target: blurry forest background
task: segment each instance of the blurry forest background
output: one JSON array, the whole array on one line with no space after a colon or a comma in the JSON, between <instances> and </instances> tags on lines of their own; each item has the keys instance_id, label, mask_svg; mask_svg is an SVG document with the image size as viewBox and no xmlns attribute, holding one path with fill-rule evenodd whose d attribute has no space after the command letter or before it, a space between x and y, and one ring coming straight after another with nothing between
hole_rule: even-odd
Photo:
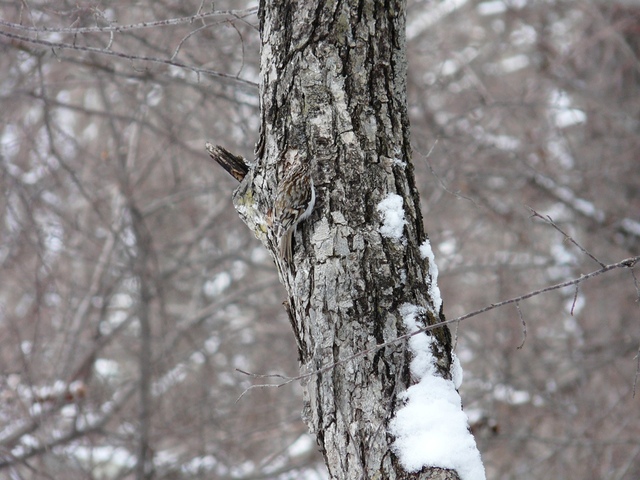
<instances>
[{"instance_id":1,"label":"blurry forest background","mask_svg":"<svg viewBox=\"0 0 640 480\"><path fill-rule=\"evenodd\" d=\"M321 458L300 417L301 391L295 382L279 388L244 390L252 384L281 380L253 378L237 371L294 376L298 373L294 338L280 302L284 299L272 260L236 215L230 199L237 182L209 159L203 147L207 139L251 159L258 128L259 39L255 1L215 1L215 15L210 2L156 0L91 2L29 0L0 2L0 477L11 479L326 479ZM640 1L408 0L407 27L409 69L408 90L415 164L426 227L434 246L447 318L453 318L494 303L573 278L640 253ZM640 391L634 395L640 337L638 269L612 271L574 288L559 290L477 316L452 328L466 378L460 390L490 479L640 479ZM590 258L549 223L533 216L530 208L547 217L597 259Z\"/></svg>"}]
</instances>

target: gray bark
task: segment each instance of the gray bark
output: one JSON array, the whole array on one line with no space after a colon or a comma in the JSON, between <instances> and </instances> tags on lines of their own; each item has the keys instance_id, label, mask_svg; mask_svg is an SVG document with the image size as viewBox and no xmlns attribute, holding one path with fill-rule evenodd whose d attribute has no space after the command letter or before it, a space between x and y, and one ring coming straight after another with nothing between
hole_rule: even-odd
<instances>
[{"instance_id":1,"label":"gray bark","mask_svg":"<svg viewBox=\"0 0 640 480\"><path fill-rule=\"evenodd\" d=\"M288 309L297 342L302 373L314 371L407 333L398 310L403 303L426 307L425 324L434 324L445 319L426 292L430 283L428 261L420 257L419 246L426 238L412 169L406 100L405 1L268 1L260 2L260 26L262 38L261 67L261 129L255 163L234 194L234 204L244 220L272 252L288 294ZM398 407L397 394L412 384L409 372L410 355L403 342L340 364L305 381L304 419L316 436L332 479L457 479L456 472L429 467L412 474L403 471L392 450L388 424ZM305 161L311 162L318 200L310 218L298 226L294 241L294 263L288 266L278 254L277 240L265 221L285 160L295 151ZM383 221L376 206L391 193L402 197L406 223L401 241L385 237L378 231ZM436 338L439 373L448 379L451 360L451 338L445 326L431 332Z\"/></svg>"}]
</instances>

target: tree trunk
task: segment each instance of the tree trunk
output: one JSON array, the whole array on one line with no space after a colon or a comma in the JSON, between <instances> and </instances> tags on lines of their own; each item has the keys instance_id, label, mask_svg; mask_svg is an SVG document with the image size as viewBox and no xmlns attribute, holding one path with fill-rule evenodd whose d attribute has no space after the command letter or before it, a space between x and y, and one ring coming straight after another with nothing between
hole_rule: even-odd
<instances>
[{"instance_id":1,"label":"tree trunk","mask_svg":"<svg viewBox=\"0 0 640 480\"><path fill-rule=\"evenodd\" d=\"M305 394L304 417L322 450L332 479L465 479L448 464L404 464L389 424L406 401L405 391L420 380L412 363L416 353L404 341L379 349L373 347L408 333L407 316L420 327L444 321L436 280L437 271L423 226L410 157L409 125L406 106L405 1L269 1L260 4L261 54L261 134L256 149L256 161L234 194L234 204L244 220L272 252L288 294L288 308L297 343L303 374L338 364L304 380ZM268 219L276 189L294 155L299 162L309 162L318 197L311 217L299 225L293 241L294 261L289 263L279 255L277 236ZM434 373L443 381L451 380L452 354L450 332L446 326L429 331ZM371 352L347 361L340 361L370 348Z\"/></svg>"}]
</instances>

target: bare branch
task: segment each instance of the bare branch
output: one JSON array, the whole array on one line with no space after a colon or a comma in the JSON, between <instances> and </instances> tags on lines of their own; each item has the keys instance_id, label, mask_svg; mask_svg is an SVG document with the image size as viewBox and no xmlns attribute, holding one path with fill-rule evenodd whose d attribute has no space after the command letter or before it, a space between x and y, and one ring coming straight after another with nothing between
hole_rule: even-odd
<instances>
[{"instance_id":1,"label":"bare branch","mask_svg":"<svg viewBox=\"0 0 640 480\"><path fill-rule=\"evenodd\" d=\"M517 297L493 304L483 308L455 318L431 325L382 343L331 363L313 371L294 377L288 377L277 374L248 374L260 378L285 378L284 382L277 384L267 384L253 385L245 390L238 399L242 398L248 391L255 388L270 387L280 387L299 380L303 380L329 371L338 366L359 358L366 356L379 350L402 342L416 335L440 328L444 325L451 325L503 306L515 303L519 311L519 302L548 292L574 285L616 269L625 268L633 268L640 260L640 256L635 256L613 264L607 265L600 269L571 280L546 287ZM526 338L526 325L524 330ZM242 373L247 374L247 372L241 371Z\"/></svg>"},{"instance_id":2,"label":"bare branch","mask_svg":"<svg viewBox=\"0 0 640 480\"><path fill-rule=\"evenodd\" d=\"M4 458L0 458L0 470L16 463L22 462L29 458L44 452L49 451L56 446L63 445L75 439L99 430L104 427L113 416L119 412L134 394L136 392L137 382L133 382L115 396L113 400L106 402L101 410L102 415L96 417L80 428L74 427L67 432L54 437L50 440L39 444L17 455L16 454ZM27 433L35 428L28 427L36 427L49 415L47 411L44 414L33 417L27 425L20 429L20 432ZM12 439L18 435L11 435Z\"/></svg>"},{"instance_id":3,"label":"bare branch","mask_svg":"<svg viewBox=\"0 0 640 480\"><path fill-rule=\"evenodd\" d=\"M515 304L522 326L523 330L523 338L521 344L516 348L518 349L522 349L525 343L527 335L527 327L518 301Z\"/></svg>"},{"instance_id":4,"label":"bare branch","mask_svg":"<svg viewBox=\"0 0 640 480\"><path fill-rule=\"evenodd\" d=\"M55 42L24 36L2 31L0 31L0 35L13 39L54 49L66 49L89 52L104 55L117 57L129 60L164 64L192 71L198 74L202 74L227 80L232 81L253 89L258 87L257 83L247 80L236 77L238 76L223 73L208 69L192 66L171 60L154 57L134 55L116 51L105 48L100 48L59 42Z\"/></svg>"},{"instance_id":5,"label":"bare branch","mask_svg":"<svg viewBox=\"0 0 640 480\"><path fill-rule=\"evenodd\" d=\"M581 251L588 256L602 267L607 266L599 260L592 254L583 247L571 236L565 232L554 222L550 216L543 216L541 215L531 207L527 207L530 211L532 213L532 217L540 218L545 222L549 224L555 229L563 235L565 239L577 247Z\"/></svg>"},{"instance_id":6,"label":"bare branch","mask_svg":"<svg viewBox=\"0 0 640 480\"><path fill-rule=\"evenodd\" d=\"M447 320L444 324L449 324L476 316L499 307L531 298L541 294L578 284L584 281L603 274L615 269L624 268L633 268L640 259L640 256L635 256L614 264L607 265L600 269L587 274L582 275L578 278L546 287L515 298L492 304L484 308L456 318L452 320ZM425 331L437 328L440 324L426 328Z\"/></svg>"},{"instance_id":7,"label":"bare branch","mask_svg":"<svg viewBox=\"0 0 640 480\"><path fill-rule=\"evenodd\" d=\"M578 296L579 290L579 285L577 284L576 283L575 290L572 305L570 312L571 316L575 315L574 314L574 311Z\"/></svg>"},{"instance_id":8,"label":"bare branch","mask_svg":"<svg viewBox=\"0 0 640 480\"><path fill-rule=\"evenodd\" d=\"M0 25L16 30L20 31L40 33L66 33L71 34L124 32L124 31L177 25L194 22L200 20L213 17L233 17L241 19L257 13L258 7L252 7L252 8L240 10L222 10L196 14L191 16L148 22L120 25L114 24L102 27L85 27L81 28L67 27L32 27L5 21L0 19Z\"/></svg>"},{"instance_id":9,"label":"bare branch","mask_svg":"<svg viewBox=\"0 0 640 480\"><path fill-rule=\"evenodd\" d=\"M179 53L183 45L188 39L202 30L210 27L216 24L206 24L201 26L196 29L191 31L182 38L174 50L170 58L171 62L175 59Z\"/></svg>"},{"instance_id":10,"label":"bare branch","mask_svg":"<svg viewBox=\"0 0 640 480\"><path fill-rule=\"evenodd\" d=\"M431 173L436 179L440 184L444 191L456 197L461 198L470 202L476 206L479 205L471 198L460 193L460 191L453 191L449 188L445 182L435 171L433 167L429 161L429 158L437 145L439 139L436 139L432 146L426 154L422 153L414 147L413 149L424 161Z\"/></svg>"},{"instance_id":11,"label":"bare branch","mask_svg":"<svg viewBox=\"0 0 640 480\"><path fill-rule=\"evenodd\" d=\"M238 181L242 181L249 170L249 168L244 158L233 154L221 146L207 142L206 147L207 151L212 159L216 161L221 166Z\"/></svg>"},{"instance_id":12,"label":"bare branch","mask_svg":"<svg viewBox=\"0 0 640 480\"><path fill-rule=\"evenodd\" d=\"M599 224L603 223L606 217L605 212L596 208L592 203L577 196L573 191L566 187L558 185L555 181L548 177L540 174L531 175L531 180L537 185L574 210Z\"/></svg>"}]
</instances>

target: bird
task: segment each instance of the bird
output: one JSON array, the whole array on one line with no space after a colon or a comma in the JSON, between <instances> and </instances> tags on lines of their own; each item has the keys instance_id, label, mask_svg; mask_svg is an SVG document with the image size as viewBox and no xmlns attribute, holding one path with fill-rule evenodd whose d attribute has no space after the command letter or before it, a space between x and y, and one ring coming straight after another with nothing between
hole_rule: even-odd
<instances>
[{"instance_id":1,"label":"bird","mask_svg":"<svg viewBox=\"0 0 640 480\"><path fill-rule=\"evenodd\" d=\"M277 186L273 205L268 215L269 226L276 226L276 235L279 239L279 247L280 255L288 264L292 259L292 237L298 224L310 216L315 205L316 193L308 162L295 161L291 166Z\"/></svg>"}]
</instances>

